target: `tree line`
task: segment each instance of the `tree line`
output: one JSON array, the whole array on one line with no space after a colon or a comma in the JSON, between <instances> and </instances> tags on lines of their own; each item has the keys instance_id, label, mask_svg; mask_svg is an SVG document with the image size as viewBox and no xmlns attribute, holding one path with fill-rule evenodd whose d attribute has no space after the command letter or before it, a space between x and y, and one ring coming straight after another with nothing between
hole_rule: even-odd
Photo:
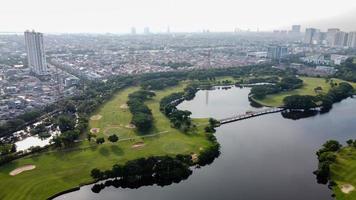
<instances>
[{"instance_id":1,"label":"tree line","mask_svg":"<svg viewBox=\"0 0 356 200\"><path fill-rule=\"evenodd\" d=\"M91 171L91 176L95 181L115 178L115 180L111 180L101 183L93 185L92 190L93 192L98 193L107 186L115 185L118 187L123 187L136 188L147 185L151 185L156 184L160 186L171 185L169 184L181 182L180 181L188 178L192 173L190 166L193 164L190 155L178 155L174 157L164 156L153 156L146 158L142 158L128 161L125 165L120 165L116 164L109 170L102 171L96 168Z\"/></svg>"},{"instance_id":2,"label":"tree line","mask_svg":"<svg viewBox=\"0 0 356 200\"><path fill-rule=\"evenodd\" d=\"M335 102L338 102L353 95L354 91L354 88L350 84L346 82L342 82L336 86L334 86L325 94L321 94L316 96L304 95L293 95L285 97L283 101L284 103L284 107L288 109L294 110L299 110L299 109L307 111L313 108L320 107L322 112L326 112L330 110Z\"/></svg>"},{"instance_id":3,"label":"tree line","mask_svg":"<svg viewBox=\"0 0 356 200\"><path fill-rule=\"evenodd\" d=\"M155 96L155 93L150 91L144 90L140 90L129 94L129 99L127 103L129 107L129 109L133 116L132 117L131 123L135 125L140 132L148 132L151 128L153 124L153 118L152 113L148 106L144 104L144 100L145 101Z\"/></svg>"},{"instance_id":4,"label":"tree line","mask_svg":"<svg viewBox=\"0 0 356 200\"><path fill-rule=\"evenodd\" d=\"M286 77L282 78L279 82L273 84L259 85L253 86L250 93L254 98L259 99L263 99L267 95L280 93L280 92L293 90L299 88L303 86L303 80L300 79L294 76L289 76L291 77Z\"/></svg>"}]
</instances>

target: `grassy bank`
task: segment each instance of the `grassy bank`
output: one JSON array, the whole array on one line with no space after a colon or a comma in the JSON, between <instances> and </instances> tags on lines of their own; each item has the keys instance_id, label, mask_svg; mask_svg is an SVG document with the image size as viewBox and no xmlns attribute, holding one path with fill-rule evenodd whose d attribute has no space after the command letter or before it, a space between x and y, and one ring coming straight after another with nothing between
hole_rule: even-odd
<instances>
[{"instance_id":1,"label":"grassy bank","mask_svg":"<svg viewBox=\"0 0 356 200\"><path fill-rule=\"evenodd\" d=\"M61 191L63 191L91 181L90 172L93 168L97 168L105 170L111 168L113 164L117 163L122 164L129 160L151 156L185 154L198 153L212 144L206 138L203 130L204 126L197 126L197 130L193 133L184 134L175 129L171 128L169 120L159 111L159 100L170 93L182 91L185 85L181 85L161 91L157 91L156 95L153 99L145 102L152 111L154 119L154 127L150 133L151 137L146 137L136 132L133 128L128 126L131 119L131 115L125 105L129 94L137 90L137 87L130 87L120 92L111 100L102 106L94 115L100 115L102 119L96 120L91 120L89 124L89 128L99 128L97 135L106 137L113 133L117 134L122 141L112 144L108 142L101 145L97 145L92 142L85 141L76 145L71 149L63 151L54 151L26 157L12 162L0 167L0 199L26 200L37 199L44 199ZM24 172L15 176L10 176L9 172L16 168L28 164L32 164L36 166L35 170ZM145 146L138 148L133 148L132 145L138 142L144 142ZM193 122L199 125L207 123L207 120L194 120Z\"/></svg>"},{"instance_id":2,"label":"grassy bank","mask_svg":"<svg viewBox=\"0 0 356 200\"><path fill-rule=\"evenodd\" d=\"M314 91L314 89L318 87L321 87L322 89L321 93L327 93L330 89L331 87L329 82L326 82L326 79L322 78L304 77L300 77L303 81L303 85L301 88L294 90L271 95L267 95L265 98L260 100L254 99L256 102L262 105L274 107L283 106L283 99L288 96L295 95L314 95L320 94ZM338 79L330 79L335 83L340 83L345 81ZM350 83L352 84L355 89L356 87L356 83Z\"/></svg>"},{"instance_id":3,"label":"grassy bank","mask_svg":"<svg viewBox=\"0 0 356 200\"><path fill-rule=\"evenodd\" d=\"M341 191L341 186L346 185L344 184L349 184L356 188L356 148L350 147L344 147L337 155L337 157L336 162L331 165L331 179L335 181L337 184L337 186L333 188L337 200L356 200L356 190L354 190L348 194L345 194L345 193Z\"/></svg>"}]
</instances>

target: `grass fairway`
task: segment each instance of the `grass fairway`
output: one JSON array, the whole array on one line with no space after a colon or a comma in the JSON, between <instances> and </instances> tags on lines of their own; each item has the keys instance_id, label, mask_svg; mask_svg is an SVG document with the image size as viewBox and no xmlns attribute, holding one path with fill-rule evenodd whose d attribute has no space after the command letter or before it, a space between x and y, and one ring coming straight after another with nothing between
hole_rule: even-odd
<instances>
[{"instance_id":1,"label":"grass fairway","mask_svg":"<svg viewBox=\"0 0 356 200\"><path fill-rule=\"evenodd\" d=\"M339 200L356 200L356 190L353 191L348 194L343 193L340 188L341 185L346 184L350 184L354 187L356 188L356 149L354 148L347 147L342 149L340 153L338 153L337 160L337 162L331 166L331 176L332 180L336 181L336 182L338 186L334 187L334 191L336 195L336 199Z\"/></svg>"},{"instance_id":2,"label":"grass fairway","mask_svg":"<svg viewBox=\"0 0 356 200\"><path fill-rule=\"evenodd\" d=\"M283 99L288 96L293 95L317 95L317 94L314 90L315 88L320 86L323 90L322 92L324 93L328 92L331 87L329 83L326 82L324 78L303 77L300 78L303 80L303 87L298 89L286 92L282 92L277 94L269 95L267 95L264 99L260 100L254 100L257 102L263 105L273 107L283 106ZM331 79L336 83L345 82L347 82L342 80L338 79ZM356 87L356 83L350 83L352 84L355 89Z\"/></svg>"},{"instance_id":3,"label":"grass fairway","mask_svg":"<svg viewBox=\"0 0 356 200\"><path fill-rule=\"evenodd\" d=\"M150 131L151 137L144 137L131 128L124 128L131 121L131 113L120 106L126 103L128 95L139 88L131 87L120 92L100 108L93 114L102 116L101 120L91 120L89 126L92 127L100 128L98 135L107 137L104 133L105 129L109 134L114 133L119 135L120 139L133 138L113 144L107 142L101 145L96 145L87 141L82 142L72 149L64 151L58 151L43 153L22 158L0 167L0 199L13 200L38 200L45 199L57 193L77 186L80 184L91 182L90 172L93 168L106 169L111 168L113 164L118 163L122 164L129 160L151 156L185 154L197 153L212 144L206 138L203 130L204 126L197 126L197 130L193 133L184 134L175 129L171 128L169 120L159 111L159 102L162 97L174 92L182 91L185 85L181 85L161 91L157 91L156 95L153 99L146 102L148 106L152 109L154 120L154 128ZM16 168L28 164L32 164L36 166L35 170L24 172L15 176L10 176L9 172ZM141 148L133 149L132 145L138 142L144 142L145 145ZM194 123L201 124L207 123L207 119L201 119L197 120L193 120Z\"/></svg>"}]
</instances>

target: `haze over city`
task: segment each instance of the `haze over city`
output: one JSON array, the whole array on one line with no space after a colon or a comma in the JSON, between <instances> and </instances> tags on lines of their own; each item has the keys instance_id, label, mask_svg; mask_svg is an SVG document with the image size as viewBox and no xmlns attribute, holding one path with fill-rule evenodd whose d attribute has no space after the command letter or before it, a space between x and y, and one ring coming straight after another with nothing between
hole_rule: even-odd
<instances>
[{"instance_id":1,"label":"haze over city","mask_svg":"<svg viewBox=\"0 0 356 200\"><path fill-rule=\"evenodd\" d=\"M9 0L0 5L0 200L237 200L356 200L356 0L325 1L318 0L123 0Z\"/></svg>"},{"instance_id":2,"label":"haze over city","mask_svg":"<svg viewBox=\"0 0 356 200\"><path fill-rule=\"evenodd\" d=\"M138 32L142 32L144 27L150 27L152 32L164 32L170 26L172 32L196 32L206 29L219 32L232 31L236 28L254 31L258 30L263 31L287 27L291 24L299 24L306 25L313 23L317 25L325 20L355 13L356 9L356 1L352 0L327 1L319 0L306 0L271 0L267 1L255 0L196 0L192 1L188 0L152 0L148 1L140 0L104 0L100 1L76 0L35 0L31 1L13 0L2 2L0 9L0 23L1 31L20 32L27 29L34 29L43 32L51 32L68 33L72 32L121 33L128 33L131 27L136 27ZM342 25L339 20L333 24L326 23L330 26ZM355 24L348 23L355 28Z\"/></svg>"}]
</instances>

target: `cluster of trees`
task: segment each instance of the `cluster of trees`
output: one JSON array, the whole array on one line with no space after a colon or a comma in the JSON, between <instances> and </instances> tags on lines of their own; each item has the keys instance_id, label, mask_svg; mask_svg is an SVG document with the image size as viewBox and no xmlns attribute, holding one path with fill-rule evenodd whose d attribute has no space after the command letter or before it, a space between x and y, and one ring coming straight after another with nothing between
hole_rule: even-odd
<instances>
[{"instance_id":1,"label":"cluster of trees","mask_svg":"<svg viewBox=\"0 0 356 200\"><path fill-rule=\"evenodd\" d=\"M249 78L245 80L240 80L242 81L238 83L240 84L247 84L264 83L278 83L279 81L279 77L277 76L270 76L266 77L257 77Z\"/></svg>"},{"instance_id":2,"label":"cluster of trees","mask_svg":"<svg viewBox=\"0 0 356 200\"><path fill-rule=\"evenodd\" d=\"M174 127L180 129L184 132L186 132L190 129L192 125L191 118L190 119L191 112L189 111L184 111L177 109L177 105L184 100L184 92L179 92L181 93L173 93L161 99L160 104L160 109L170 120L173 126Z\"/></svg>"},{"instance_id":3,"label":"cluster of trees","mask_svg":"<svg viewBox=\"0 0 356 200\"><path fill-rule=\"evenodd\" d=\"M329 111L332 107L333 103L338 102L353 95L354 91L354 89L349 83L343 82L338 85L331 88L327 94L321 94L317 96L301 95L294 95L285 97L283 101L284 103L285 108L290 109L301 109L306 110L306 111L319 106L321 107L323 112Z\"/></svg>"},{"instance_id":4,"label":"cluster of trees","mask_svg":"<svg viewBox=\"0 0 356 200\"><path fill-rule=\"evenodd\" d=\"M349 83L343 82L338 85L333 87L332 87L326 95L319 95L318 97L322 104L323 111L327 111L331 109L333 104L333 103L338 102L349 97L353 95L354 91L354 88Z\"/></svg>"},{"instance_id":5,"label":"cluster of trees","mask_svg":"<svg viewBox=\"0 0 356 200\"><path fill-rule=\"evenodd\" d=\"M212 142L212 145L208 147L202 152L199 154L198 159L198 164L201 166L208 165L212 163L215 159L215 158L219 157L220 153L220 145L217 141L215 135L214 137L213 133L207 133L206 135L208 139L208 140Z\"/></svg>"},{"instance_id":6,"label":"cluster of trees","mask_svg":"<svg viewBox=\"0 0 356 200\"><path fill-rule=\"evenodd\" d=\"M336 154L335 153L340 150L342 146L339 142L334 140L330 140L325 143L321 149L316 152L319 161L318 168L314 173L316 176L318 183L322 183L325 184L329 182L330 178L330 165L335 162L336 158ZM330 185L334 184L332 181Z\"/></svg>"},{"instance_id":7,"label":"cluster of trees","mask_svg":"<svg viewBox=\"0 0 356 200\"><path fill-rule=\"evenodd\" d=\"M209 120L209 125L205 127L205 132L210 133L214 133L216 132L215 127L216 127L220 126L220 122L215 119L211 118Z\"/></svg>"},{"instance_id":8,"label":"cluster of trees","mask_svg":"<svg viewBox=\"0 0 356 200\"><path fill-rule=\"evenodd\" d=\"M132 119L131 123L135 125L140 132L147 132L152 127L153 123L153 118L151 110L144 103L145 100L147 100L152 97L155 96L155 93L145 90L139 90L129 95L129 99L127 103L132 114Z\"/></svg>"},{"instance_id":9,"label":"cluster of trees","mask_svg":"<svg viewBox=\"0 0 356 200\"><path fill-rule=\"evenodd\" d=\"M284 107L288 109L299 109L306 110L306 111L311 109L317 107L317 103L316 105L315 100L316 98L313 96L307 95L290 95L292 96L288 96L283 99Z\"/></svg>"},{"instance_id":10,"label":"cluster of trees","mask_svg":"<svg viewBox=\"0 0 356 200\"><path fill-rule=\"evenodd\" d=\"M30 132L31 135L37 135L41 138L47 138L51 136L48 129L44 123L40 123L42 124L39 124L31 129Z\"/></svg>"},{"instance_id":11,"label":"cluster of trees","mask_svg":"<svg viewBox=\"0 0 356 200\"><path fill-rule=\"evenodd\" d=\"M161 157L155 156L128 161L125 165L114 165L111 170L102 171L96 168L91 171L91 175L93 179L98 180L110 179L115 178L114 183L112 179L104 184L96 184L92 187L92 191L97 193L106 186L109 186L114 184L118 187L122 187L137 188L146 185L151 185L156 184L161 186L168 185L173 183L177 183L189 177L192 172L189 167L192 165L191 155L177 155L176 157L162 156Z\"/></svg>"},{"instance_id":12,"label":"cluster of trees","mask_svg":"<svg viewBox=\"0 0 356 200\"><path fill-rule=\"evenodd\" d=\"M263 99L266 95L279 93L279 92L292 90L295 89L302 87L304 81L294 76L288 76L290 77L285 77L280 80L281 81L272 85L259 85L252 87L251 92L251 96L252 94L254 98L259 99Z\"/></svg>"},{"instance_id":13,"label":"cluster of trees","mask_svg":"<svg viewBox=\"0 0 356 200\"><path fill-rule=\"evenodd\" d=\"M68 147L72 146L79 137L80 135L80 131L77 129L73 129L75 130L68 130L64 132L63 132L59 135L54 136L51 140L51 143L53 143L55 147Z\"/></svg>"},{"instance_id":14,"label":"cluster of trees","mask_svg":"<svg viewBox=\"0 0 356 200\"><path fill-rule=\"evenodd\" d=\"M0 143L0 153L1 157L3 155L12 154L10 153L15 153L16 151L16 145L14 144L4 144Z\"/></svg>"},{"instance_id":15,"label":"cluster of trees","mask_svg":"<svg viewBox=\"0 0 356 200\"><path fill-rule=\"evenodd\" d=\"M255 85L257 86L253 86L250 93L254 98L258 99L262 99L266 96L270 94L275 94L281 92L281 88L277 85Z\"/></svg>"},{"instance_id":16,"label":"cluster of trees","mask_svg":"<svg viewBox=\"0 0 356 200\"><path fill-rule=\"evenodd\" d=\"M11 120L9 120L5 123L1 125L0 126L0 137L2 137L8 135L24 126L28 123L34 122L34 120L38 118L45 113L53 111L53 107L49 106L42 110L35 110L28 112L18 116L18 117Z\"/></svg>"},{"instance_id":17,"label":"cluster of trees","mask_svg":"<svg viewBox=\"0 0 356 200\"><path fill-rule=\"evenodd\" d=\"M61 115L58 116L54 121L54 126L58 127L62 134L54 136L51 140L51 143L53 143L55 147L68 147L72 146L79 137L81 132L82 131L86 129L88 120L87 119L82 117L82 118L77 119L75 114L76 110L74 106L74 108L64 110ZM78 124L76 124L76 121L78 121Z\"/></svg>"},{"instance_id":18,"label":"cluster of trees","mask_svg":"<svg viewBox=\"0 0 356 200\"><path fill-rule=\"evenodd\" d=\"M6 136L22 128L28 124L30 124L36 121L37 119L46 114L57 110L61 110L66 113L71 112L75 113L75 107L74 103L70 100L61 100L63 101L57 103L46 106L42 109L35 109L31 111L29 111L13 119L9 120L5 123L1 125L0 126L0 137ZM49 136L45 132L41 132L44 137Z\"/></svg>"},{"instance_id":19,"label":"cluster of trees","mask_svg":"<svg viewBox=\"0 0 356 200\"><path fill-rule=\"evenodd\" d=\"M174 86L178 85L179 84L179 80L173 77L171 78L160 78L149 80L144 81L141 83L141 87L144 89L149 90L161 90L167 87Z\"/></svg>"},{"instance_id":20,"label":"cluster of trees","mask_svg":"<svg viewBox=\"0 0 356 200\"><path fill-rule=\"evenodd\" d=\"M339 68L338 66L338 70L335 75L335 76L341 79L349 81L356 82L356 65L355 58L348 58Z\"/></svg>"},{"instance_id":21,"label":"cluster of trees","mask_svg":"<svg viewBox=\"0 0 356 200\"><path fill-rule=\"evenodd\" d=\"M197 84L191 84L187 86L184 90L184 99L187 100L192 100L195 96L196 92L197 93L199 85Z\"/></svg>"},{"instance_id":22,"label":"cluster of trees","mask_svg":"<svg viewBox=\"0 0 356 200\"><path fill-rule=\"evenodd\" d=\"M356 140L349 139L351 140L347 140L346 143L347 143L349 147L353 147L356 148Z\"/></svg>"}]
</instances>

